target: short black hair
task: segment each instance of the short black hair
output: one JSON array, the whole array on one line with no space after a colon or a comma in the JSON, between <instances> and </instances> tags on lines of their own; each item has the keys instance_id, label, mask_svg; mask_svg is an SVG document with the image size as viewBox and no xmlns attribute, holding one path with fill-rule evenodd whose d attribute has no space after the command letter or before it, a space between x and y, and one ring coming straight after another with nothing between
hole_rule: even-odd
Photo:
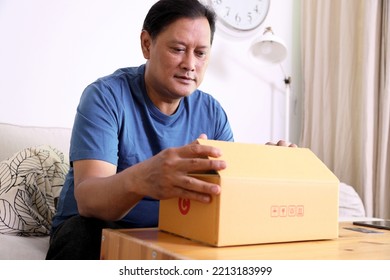
<instances>
[{"instance_id":1,"label":"short black hair","mask_svg":"<svg viewBox=\"0 0 390 280\"><path fill-rule=\"evenodd\" d=\"M208 7L204 5L197 0L158 0L151 8L145 18L143 25L143 30L146 30L150 35L152 39L156 38L168 25L181 18L189 18L193 19L205 17L208 21L210 26L211 34L211 45L214 37L215 29L216 16L214 11Z\"/></svg>"}]
</instances>

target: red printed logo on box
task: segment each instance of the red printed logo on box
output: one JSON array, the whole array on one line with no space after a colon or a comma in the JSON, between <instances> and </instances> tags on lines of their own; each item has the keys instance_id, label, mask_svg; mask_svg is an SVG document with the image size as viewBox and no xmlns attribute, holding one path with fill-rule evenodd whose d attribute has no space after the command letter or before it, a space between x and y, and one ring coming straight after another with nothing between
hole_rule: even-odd
<instances>
[{"instance_id":1,"label":"red printed logo on box","mask_svg":"<svg viewBox=\"0 0 390 280\"><path fill-rule=\"evenodd\" d=\"M270 211L270 215L272 218L281 217L304 217L304 205L272 205Z\"/></svg>"},{"instance_id":2,"label":"red printed logo on box","mask_svg":"<svg viewBox=\"0 0 390 280\"><path fill-rule=\"evenodd\" d=\"M304 215L304 206L302 205L298 205L297 208L297 216L299 217L303 217Z\"/></svg>"},{"instance_id":3,"label":"red printed logo on box","mask_svg":"<svg viewBox=\"0 0 390 280\"><path fill-rule=\"evenodd\" d=\"M182 215L186 215L189 212L190 208L190 201L189 199L185 199L179 198L178 203L179 210Z\"/></svg>"},{"instance_id":4,"label":"red printed logo on box","mask_svg":"<svg viewBox=\"0 0 390 280\"><path fill-rule=\"evenodd\" d=\"M274 205L272 206L271 207L271 217L278 217L279 215L279 206Z\"/></svg>"},{"instance_id":5,"label":"red printed logo on box","mask_svg":"<svg viewBox=\"0 0 390 280\"><path fill-rule=\"evenodd\" d=\"M296 206L294 205L289 205L288 208L288 214L291 218L292 217L296 216Z\"/></svg>"},{"instance_id":6,"label":"red printed logo on box","mask_svg":"<svg viewBox=\"0 0 390 280\"><path fill-rule=\"evenodd\" d=\"M287 215L287 206L283 205L279 208L280 217L286 217Z\"/></svg>"}]
</instances>

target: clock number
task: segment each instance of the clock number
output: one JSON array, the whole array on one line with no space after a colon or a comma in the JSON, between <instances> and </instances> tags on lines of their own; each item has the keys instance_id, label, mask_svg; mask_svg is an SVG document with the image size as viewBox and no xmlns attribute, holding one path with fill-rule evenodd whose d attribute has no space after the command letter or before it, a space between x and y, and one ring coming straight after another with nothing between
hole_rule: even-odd
<instances>
[{"instance_id":1,"label":"clock number","mask_svg":"<svg viewBox=\"0 0 390 280\"><path fill-rule=\"evenodd\" d=\"M239 14L237 13L235 17L235 20L237 24L241 23L241 18Z\"/></svg>"},{"instance_id":2,"label":"clock number","mask_svg":"<svg viewBox=\"0 0 390 280\"><path fill-rule=\"evenodd\" d=\"M252 13L250 12L248 12L247 18L249 23L252 23L253 17L252 18Z\"/></svg>"},{"instance_id":3,"label":"clock number","mask_svg":"<svg viewBox=\"0 0 390 280\"><path fill-rule=\"evenodd\" d=\"M225 15L223 16L228 17L229 17L230 13L230 9L231 11L230 7L225 7L226 11Z\"/></svg>"},{"instance_id":4,"label":"clock number","mask_svg":"<svg viewBox=\"0 0 390 280\"><path fill-rule=\"evenodd\" d=\"M214 9L216 13L221 21L223 25L234 32L241 31L245 32L254 30L256 28L262 23L268 12L270 0L247 0L243 1L233 0L207 0Z\"/></svg>"}]
</instances>

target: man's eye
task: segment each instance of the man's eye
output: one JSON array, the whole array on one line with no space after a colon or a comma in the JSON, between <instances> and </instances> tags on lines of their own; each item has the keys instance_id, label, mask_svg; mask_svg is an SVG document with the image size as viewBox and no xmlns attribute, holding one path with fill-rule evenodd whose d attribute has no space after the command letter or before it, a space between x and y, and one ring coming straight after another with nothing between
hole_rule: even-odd
<instances>
[{"instance_id":1,"label":"man's eye","mask_svg":"<svg viewBox=\"0 0 390 280\"><path fill-rule=\"evenodd\" d=\"M207 52L202 51L198 51L197 53L196 51L196 55L199 57L205 57L207 53Z\"/></svg>"},{"instance_id":2,"label":"man's eye","mask_svg":"<svg viewBox=\"0 0 390 280\"><path fill-rule=\"evenodd\" d=\"M176 52L185 52L185 49L183 48L174 48L172 49Z\"/></svg>"}]
</instances>

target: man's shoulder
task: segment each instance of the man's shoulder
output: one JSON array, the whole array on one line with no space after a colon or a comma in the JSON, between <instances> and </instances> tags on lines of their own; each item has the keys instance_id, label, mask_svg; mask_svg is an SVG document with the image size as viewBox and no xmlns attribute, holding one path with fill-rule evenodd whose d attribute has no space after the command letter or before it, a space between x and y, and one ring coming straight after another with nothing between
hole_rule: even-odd
<instances>
[{"instance_id":1,"label":"man's shoulder","mask_svg":"<svg viewBox=\"0 0 390 280\"><path fill-rule=\"evenodd\" d=\"M117 83L126 82L130 82L138 77L143 77L144 71L143 65L142 65L138 67L132 67L120 68L113 72L113 73L100 77L96 80L92 84L100 83L108 85L112 85Z\"/></svg>"},{"instance_id":2,"label":"man's shoulder","mask_svg":"<svg viewBox=\"0 0 390 280\"><path fill-rule=\"evenodd\" d=\"M197 89L189 96L188 97L189 100L196 103L203 102L201 103L206 103L211 104L209 103L214 103L218 104L219 103L217 99L212 96L212 95L199 89Z\"/></svg>"},{"instance_id":3,"label":"man's shoulder","mask_svg":"<svg viewBox=\"0 0 390 280\"><path fill-rule=\"evenodd\" d=\"M126 67L117 69L117 70L107 77L114 76L121 76L125 75L134 76L144 75L145 66L144 64L136 67Z\"/></svg>"},{"instance_id":4,"label":"man's shoulder","mask_svg":"<svg viewBox=\"0 0 390 280\"><path fill-rule=\"evenodd\" d=\"M104 96L106 97L120 98L129 97L130 95L128 94L130 90L142 91L143 87L143 69L142 65L138 67L133 67L121 68L117 70L111 74L99 78L92 83L87 86L84 92L85 96L95 96L96 98Z\"/></svg>"}]
</instances>

